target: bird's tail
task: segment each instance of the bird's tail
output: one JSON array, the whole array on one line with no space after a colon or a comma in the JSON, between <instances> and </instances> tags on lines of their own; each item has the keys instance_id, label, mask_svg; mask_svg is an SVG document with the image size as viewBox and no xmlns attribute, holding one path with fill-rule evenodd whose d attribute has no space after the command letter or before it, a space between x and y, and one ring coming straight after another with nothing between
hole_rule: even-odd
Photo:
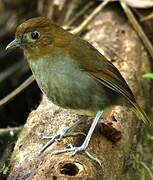
<instances>
[{"instance_id":1,"label":"bird's tail","mask_svg":"<svg viewBox=\"0 0 153 180\"><path fill-rule=\"evenodd\" d=\"M132 110L136 115L138 118L142 120L145 124L149 124L150 122L150 121L148 117L141 107L136 103L138 102L131 102L133 106L132 109Z\"/></svg>"}]
</instances>

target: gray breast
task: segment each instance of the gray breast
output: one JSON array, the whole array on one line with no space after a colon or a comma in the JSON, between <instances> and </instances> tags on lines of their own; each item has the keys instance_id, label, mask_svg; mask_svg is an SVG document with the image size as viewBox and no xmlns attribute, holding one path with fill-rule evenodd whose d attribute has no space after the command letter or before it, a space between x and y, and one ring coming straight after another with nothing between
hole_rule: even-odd
<instances>
[{"instance_id":1,"label":"gray breast","mask_svg":"<svg viewBox=\"0 0 153 180\"><path fill-rule=\"evenodd\" d=\"M51 58L46 56L42 59L41 59L34 61L30 61L29 63L38 84L40 88L47 97L54 103L60 106L65 108L76 109L98 109L99 107L103 108L104 105L109 103L108 102L108 98L107 97L103 98L103 93L106 93L105 90L101 84L97 82L92 78L85 72L80 70L80 68L78 64L68 56L54 56Z\"/></svg>"}]
</instances>

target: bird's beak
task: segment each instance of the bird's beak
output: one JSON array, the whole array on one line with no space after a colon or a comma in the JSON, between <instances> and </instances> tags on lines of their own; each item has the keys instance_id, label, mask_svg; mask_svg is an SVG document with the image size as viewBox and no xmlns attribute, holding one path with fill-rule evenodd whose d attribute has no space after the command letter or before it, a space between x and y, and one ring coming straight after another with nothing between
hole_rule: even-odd
<instances>
[{"instance_id":1,"label":"bird's beak","mask_svg":"<svg viewBox=\"0 0 153 180\"><path fill-rule=\"evenodd\" d=\"M19 47L20 47L21 43L22 42L18 39L14 39L13 41L9 43L5 49L6 50L13 49Z\"/></svg>"}]
</instances>

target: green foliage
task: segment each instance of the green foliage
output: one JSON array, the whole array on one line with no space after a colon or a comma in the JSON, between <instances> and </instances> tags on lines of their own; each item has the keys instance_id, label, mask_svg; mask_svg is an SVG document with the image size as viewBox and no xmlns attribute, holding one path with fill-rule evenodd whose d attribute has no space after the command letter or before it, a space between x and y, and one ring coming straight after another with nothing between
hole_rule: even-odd
<instances>
[{"instance_id":1,"label":"green foliage","mask_svg":"<svg viewBox=\"0 0 153 180\"><path fill-rule=\"evenodd\" d=\"M146 73L148 74L144 74L143 77L145 78L149 78L153 79L153 73Z\"/></svg>"}]
</instances>

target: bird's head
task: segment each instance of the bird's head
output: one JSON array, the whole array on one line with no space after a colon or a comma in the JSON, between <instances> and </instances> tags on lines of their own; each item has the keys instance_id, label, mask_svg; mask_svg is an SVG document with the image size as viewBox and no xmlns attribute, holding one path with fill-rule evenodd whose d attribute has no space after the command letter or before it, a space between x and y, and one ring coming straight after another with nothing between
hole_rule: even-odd
<instances>
[{"instance_id":1,"label":"bird's head","mask_svg":"<svg viewBox=\"0 0 153 180\"><path fill-rule=\"evenodd\" d=\"M50 52L53 47L62 45L65 41L64 34L68 32L65 31L60 27L52 23L51 20L45 17L36 17L38 18L33 18L26 21L17 27L15 35L15 39L10 43L7 45L6 50L8 49L12 49L18 47L22 48L27 56L34 57L35 59L37 55L38 56L48 53L48 51Z\"/></svg>"}]
</instances>

